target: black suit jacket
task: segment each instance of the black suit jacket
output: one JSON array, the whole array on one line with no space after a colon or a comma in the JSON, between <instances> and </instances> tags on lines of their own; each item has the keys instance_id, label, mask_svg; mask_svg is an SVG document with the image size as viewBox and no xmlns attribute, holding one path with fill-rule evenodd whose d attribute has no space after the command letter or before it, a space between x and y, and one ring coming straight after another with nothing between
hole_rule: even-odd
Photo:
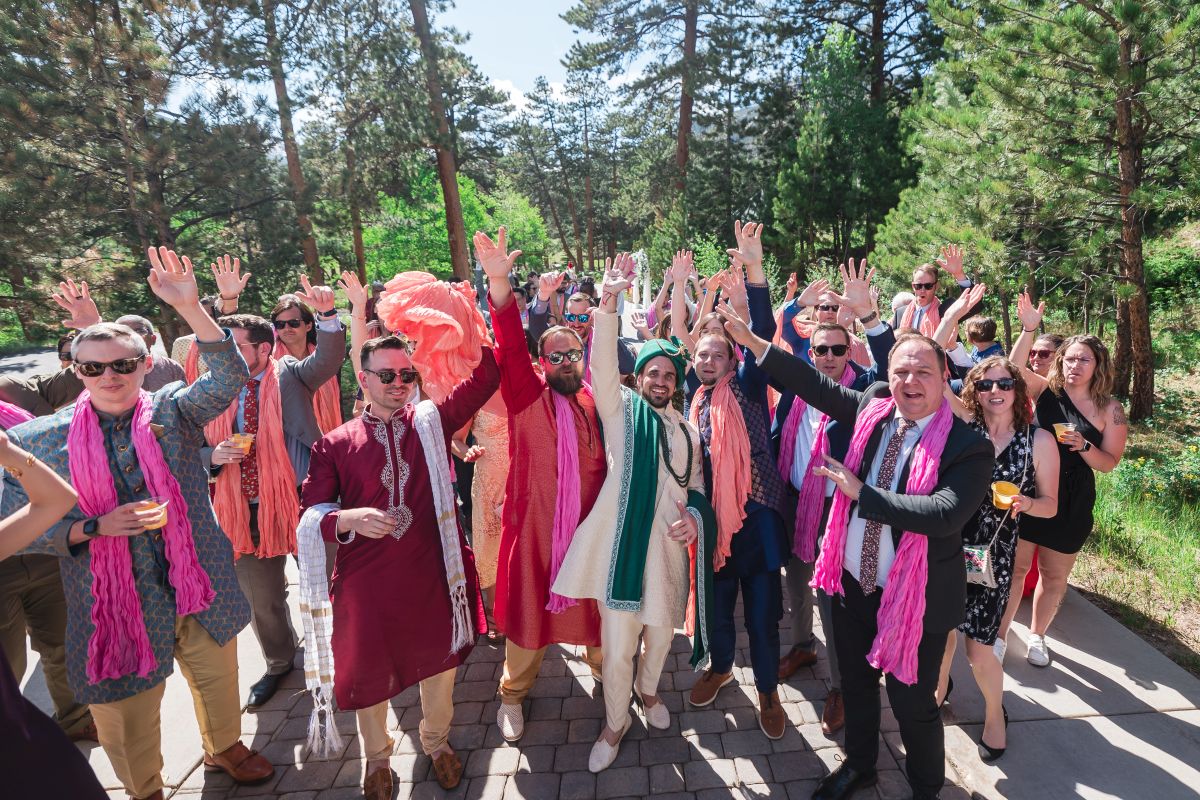
<instances>
[{"instance_id":1,"label":"black suit jacket","mask_svg":"<svg viewBox=\"0 0 1200 800\"><path fill-rule=\"evenodd\" d=\"M929 496L910 496L903 493L909 473L909 462L902 469L896 493L864 485L857 505L859 517L892 526L893 543L898 548L903 530L928 537L928 574L924 631L950 631L962 622L965 614L966 582L961 533L988 493L994 462L994 448L988 440L955 417L941 458L937 482ZM887 384L879 381L861 392L842 387L806 363L773 346L762 361L763 370L807 402L850 427L871 400L891 395ZM865 482L887 422L883 420L870 435L858 477Z\"/></svg>"}]
</instances>

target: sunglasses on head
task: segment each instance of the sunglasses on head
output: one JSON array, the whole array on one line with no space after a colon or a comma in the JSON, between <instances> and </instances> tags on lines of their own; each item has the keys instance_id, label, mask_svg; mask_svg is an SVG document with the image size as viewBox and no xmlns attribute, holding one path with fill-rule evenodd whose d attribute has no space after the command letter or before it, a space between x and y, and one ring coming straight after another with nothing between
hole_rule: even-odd
<instances>
[{"instance_id":1,"label":"sunglasses on head","mask_svg":"<svg viewBox=\"0 0 1200 800\"><path fill-rule=\"evenodd\" d=\"M911 284L913 291L922 290L932 290L936 286L936 282L928 282L920 283L914 282Z\"/></svg>"},{"instance_id":2,"label":"sunglasses on head","mask_svg":"<svg viewBox=\"0 0 1200 800\"><path fill-rule=\"evenodd\" d=\"M1030 358L1036 358L1045 359L1053 357L1057 350L1047 349L1032 349L1030 352Z\"/></svg>"},{"instance_id":3,"label":"sunglasses on head","mask_svg":"<svg viewBox=\"0 0 1200 800\"><path fill-rule=\"evenodd\" d=\"M564 359L576 364L581 361L584 355L582 350L578 349L573 349L565 352L553 352L545 354L544 358L552 365L561 365Z\"/></svg>"},{"instance_id":4,"label":"sunglasses on head","mask_svg":"<svg viewBox=\"0 0 1200 800\"><path fill-rule=\"evenodd\" d=\"M376 376L383 385L391 385L398 377L403 384L411 384L418 378L418 372L412 369L390 370L381 370L377 371L365 368L362 368L364 372L372 374Z\"/></svg>"},{"instance_id":5,"label":"sunglasses on head","mask_svg":"<svg viewBox=\"0 0 1200 800\"><path fill-rule=\"evenodd\" d=\"M110 366L116 374L125 375L132 374L146 357L142 355L137 357L120 359L109 362L100 362L90 361L84 362L78 361L74 362L76 370L84 377L94 378L102 376Z\"/></svg>"},{"instance_id":6,"label":"sunglasses on head","mask_svg":"<svg viewBox=\"0 0 1200 800\"><path fill-rule=\"evenodd\" d=\"M817 310L824 312L837 312L841 309L839 305L834 305L822 304L817 306Z\"/></svg>"},{"instance_id":7,"label":"sunglasses on head","mask_svg":"<svg viewBox=\"0 0 1200 800\"><path fill-rule=\"evenodd\" d=\"M290 320L273 320L272 324L275 330L281 330L285 328L299 329L305 322L301 319L292 319Z\"/></svg>"},{"instance_id":8,"label":"sunglasses on head","mask_svg":"<svg viewBox=\"0 0 1200 800\"><path fill-rule=\"evenodd\" d=\"M843 344L836 344L834 345L817 345L812 347L813 353L818 356L824 356L831 352L837 357L845 356L850 346Z\"/></svg>"},{"instance_id":9,"label":"sunglasses on head","mask_svg":"<svg viewBox=\"0 0 1200 800\"><path fill-rule=\"evenodd\" d=\"M982 379L974 381L974 385L977 391L986 392L990 392L994 389L1005 392L1014 390L1016 381L1013 378L995 379Z\"/></svg>"},{"instance_id":10,"label":"sunglasses on head","mask_svg":"<svg viewBox=\"0 0 1200 800\"><path fill-rule=\"evenodd\" d=\"M566 322L571 322L585 324L589 321L591 315L588 313L577 314L569 313L565 313L564 318Z\"/></svg>"}]
</instances>

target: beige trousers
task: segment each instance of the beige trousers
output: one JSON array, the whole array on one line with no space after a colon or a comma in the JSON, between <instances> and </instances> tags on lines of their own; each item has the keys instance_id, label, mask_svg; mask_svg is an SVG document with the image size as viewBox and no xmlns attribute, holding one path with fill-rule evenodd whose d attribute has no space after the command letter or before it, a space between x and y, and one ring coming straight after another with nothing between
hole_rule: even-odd
<instances>
[{"instance_id":1,"label":"beige trousers","mask_svg":"<svg viewBox=\"0 0 1200 800\"><path fill-rule=\"evenodd\" d=\"M640 639L641 651L636 684L638 692L643 695L656 695L662 671L674 637L674 628L662 626L643 626L635 613L610 609L600 604L601 627L606 656L603 662L603 677L607 727L613 732L620 732L628 722L631 692L635 685L633 659L638 653Z\"/></svg>"},{"instance_id":2,"label":"beige trousers","mask_svg":"<svg viewBox=\"0 0 1200 800\"><path fill-rule=\"evenodd\" d=\"M515 644L511 639L507 639L505 659L499 691L502 703L513 705L522 703L535 682L546 651L545 647L535 650L530 650ZM594 675L601 676L602 652L600 647L587 646L584 660L591 668Z\"/></svg>"},{"instance_id":3,"label":"beige trousers","mask_svg":"<svg viewBox=\"0 0 1200 800\"><path fill-rule=\"evenodd\" d=\"M447 743L453 715L453 693L456 669L452 668L421 681L419 685L422 719L419 725L419 733L423 751L429 756ZM395 744L387 730L387 712L390 701L383 701L373 706L356 710L356 718L365 757L369 760L387 759L391 754Z\"/></svg>"},{"instance_id":4,"label":"beige trousers","mask_svg":"<svg viewBox=\"0 0 1200 800\"><path fill-rule=\"evenodd\" d=\"M223 752L235 744L241 736L236 638L221 647L192 616L176 618L174 656L190 689L205 752L211 754ZM127 793L136 798L144 798L163 788L161 742L160 709L165 687L164 683L117 702L90 705L99 739Z\"/></svg>"}]
</instances>

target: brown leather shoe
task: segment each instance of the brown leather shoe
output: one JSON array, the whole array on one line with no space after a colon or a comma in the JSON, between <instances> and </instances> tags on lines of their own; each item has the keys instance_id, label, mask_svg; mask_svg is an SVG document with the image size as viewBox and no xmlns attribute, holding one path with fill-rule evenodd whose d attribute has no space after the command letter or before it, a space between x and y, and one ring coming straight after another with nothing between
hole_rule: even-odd
<instances>
[{"instance_id":1,"label":"brown leather shoe","mask_svg":"<svg viewBox=\"0 0 1200 800\"><path fill-rule=\"evenodd\" d=\"M715 673L711 669L705 671L693 687L690 694L690 702L693 706L700 707L707 706L713 702L721 688L733 682L732 672L726 673Z\"/></svg>"},{"instance_id":2,"label":"brown leather shoe","mask_svg":"<svg viewBox=\"0 0 1200 800\"><path fill-rule=\"evenodd\" d=\"M837 689L832 689L827 695L822 712L821 721L822 732L826 735L830 735L841 729L844 725L844 710L842 692Z\"/></svg>"},{"instance_id":3,"label":"brown leather shoe","mask_svg":"<svg viewBox=\"0 0 1200 800\"><path fill-rule=\"evenodd\" d=\"M433 761L433 770L438 783L444 790L451 790L459 785L463 770L463 765L457 754L448 750L436 756Z\"/></svg>"},{"instance_id":4,"label":"brown leather shoe","mask_svg":"<svg viewBox=\"0 0 1200 800\"><path fill-rule=\"evenodd\" d=\"M778 680L784 681L791 677L799 668L813 666L818 661L816 652L807 650L794 646L780 661L778 673Z\"/></svg>"},{"instance_id":5,"label":"brown leather shoe","mask_svg":"<svg viewBox=\"0 0 1200 800\"><path fill-rule=\"evenodd\" d=\"M368 762L367 768L369 773L364 781L363 792L365 800L391 800L394 788L393 774L388 761L384 760L379 762Z\"/></svg>"},{"instance_id":6,"label":"brown leather shoe","mask_svg":"<svg viewBox=\"0 0 1200 800\"><path fill-rule=\"evenodd\" d=\"M768 694L758 693L759 705L759 721L760 727L766 736L774 741L782 738L785 732L787 717L779 702L778 691Z\"/></svg>"},{"instance_id":7,"label":"brown leather shoe","mask_svg":"<svg viewBox=\"0 0 1200 800\"><path fill-rule=\"evenodd\" d=\"M203 759L205 771L224 771L238 784L256 784L264 782L274 775L275 767L256 751L252 751L239 741L223 752L213 755L205 754Z\"/></svg>"}]
</instances>

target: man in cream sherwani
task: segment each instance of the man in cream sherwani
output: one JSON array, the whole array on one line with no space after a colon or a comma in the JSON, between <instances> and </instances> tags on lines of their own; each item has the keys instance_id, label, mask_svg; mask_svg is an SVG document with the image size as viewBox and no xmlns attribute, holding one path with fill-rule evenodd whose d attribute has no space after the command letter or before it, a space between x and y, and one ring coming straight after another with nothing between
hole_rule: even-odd
<instances>
[{"instance_id":1,"label":"man in cream sherwani","mask_svg":"<svg viewBox=\"0 0 1200 800\"><path fill-rule=\"evenodd\" d=\"M716 536L715 518L704 495L699 436L694 426L672 406L672 398L686 371L686 352L668 340L653 340L644 344L635 364L637 391L621 386L617 362L616 295L628 286L631 260L622 255L605 279L601 304L596 315L591 368L595 405L603 427L609 471L593 509L577 529L552 589L563 597L596 599L599 606L604 647L603 674L607 724L592 750L588 769L598 773L614 762L620 742L632 723L629 708L634 681L633 662L641 639L642 651L636 687L649 725L661 729L669 727L669 713L657 694L658 681L676 629L694 621L696 631L692 663L700 663L707 651L707 622L711 617L712 554Z\"/></svg>"}]
</instances>

